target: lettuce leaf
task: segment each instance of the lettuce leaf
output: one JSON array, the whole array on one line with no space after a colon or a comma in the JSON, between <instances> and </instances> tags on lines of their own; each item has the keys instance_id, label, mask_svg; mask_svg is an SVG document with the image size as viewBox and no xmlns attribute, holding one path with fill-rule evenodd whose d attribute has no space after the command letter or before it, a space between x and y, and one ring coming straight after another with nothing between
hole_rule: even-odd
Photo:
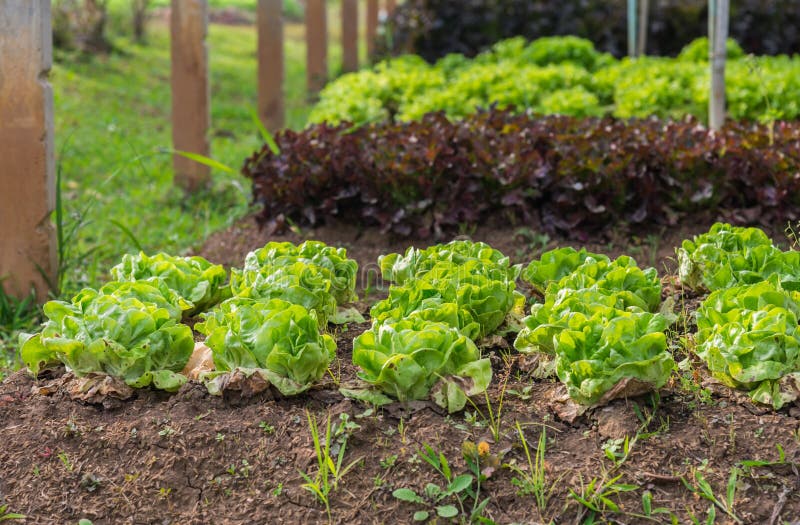
<instances>
[{"instance_id":1,"label":"lettuce leaf","mask_svg":"<svg viewBox=\"0 0 800 525\"><path fill-rule=\"evenodd\" d=\"M235 297L224 302L213 310L203 315L204 321L196 325L195 329L206 336L205 344L212 350L214 363L218 372L228 372L236 369L251 370L255 369L284 395L295 395L308 389L324 375L336 352L336 345L330 335L320 334L316 314L300 305L277 299L266 301Z\"/></svg>"},{"instance_id":2,"label":"lettuce leaf","mask_svg":"<svg viewBox=\"0 0 800 525\"><path fill-rule=\"evenodd\" d=\"M167 391L177 390L187 379L178 373L183 369L192 353L194 344L191 328L176 323L174 312L153 302L146 302L124 293L125 287L119 287L117 296L85 288L71 302L53 301L44 304L44 314L48 318L41 333L31 336L26 334L20 337L20 355L30 371L36 376L44 363L62 362L78 377L91 373L104 373L121 379L130 386L139 388L151 385Z\"/></svg>"}]
</instances>

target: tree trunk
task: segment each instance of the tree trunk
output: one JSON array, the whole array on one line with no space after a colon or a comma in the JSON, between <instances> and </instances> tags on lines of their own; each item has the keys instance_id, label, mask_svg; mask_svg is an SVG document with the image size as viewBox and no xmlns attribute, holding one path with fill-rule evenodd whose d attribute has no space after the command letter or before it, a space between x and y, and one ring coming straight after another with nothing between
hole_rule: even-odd
<instances>
[{"instance_id":1,"label":"tree trunk","mask_svg":"<svg viewBox=\"0 0 800 525\"><path fill-rule=\"evenodd\" d=\"M133 30L134 40L139 43L143 43L146 38L146 28L148 17L148 11L150 0L132 0Z\"/></svg>"}]
</instances>

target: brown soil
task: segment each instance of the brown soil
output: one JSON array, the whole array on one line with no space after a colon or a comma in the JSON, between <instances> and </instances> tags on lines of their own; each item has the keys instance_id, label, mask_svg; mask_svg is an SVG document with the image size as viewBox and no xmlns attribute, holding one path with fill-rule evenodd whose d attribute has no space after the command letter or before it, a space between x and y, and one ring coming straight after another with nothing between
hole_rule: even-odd
<instances>
[{"instance_id":1,"label":"brown soil","mask_svg":"<svg viewBox=\"0 0 800 525\"><path fill-rule=\"evenodd\" d=\"M546 430L545 475L551 498L541 513L532 494L520 495L510 468L498 467L480 488L480 499L490 498L484 515L497 523L583 523L590 514L570 493L589 495L591 481L615 479L636 488L613 496L595 522L632 523L670 523L670 514L643 515L642 494L652 494L652 508L666 507L680 523L690 523L692 514L704 524L712 503L698 490L698 479L706 478L720 504L716 509L717 523L735 523L723 510L730 473L740 465L733 510L743 523L792 523L800 514L800 409L791 408L776 412L754 405L746 396L714 384L700 365L663 388L657 403L650 395L617 401L571 420L563 415L563 389L556 381L532 379L531 364L512 352L503 340L488 349L496 373L488 396L494 416L500 415L498 439L494 440L486 401L450 417L427 402L388 406L376 411L340 395L337 384L348 385L356 379L351 359L352 338L369 326L367 322L336 333L339 354L330 376L310 392L292 399L210 397L200 385L190 384L174 395L144 390L112 409L71 401L63 387L43 396L35 386L54 382L63 371L35 381L20 371L0 383L0 508L27 515L26 523L75 523L84 517L96 524L327 523L324 507L304 488L300 472L317 473L317 464L306 414L337 424L344 413L353 424L346 444L345 463L356 462L329 497L334 523L412 523L413 512L433 507L402 502L391 496L394 489L406 487L421 493L427 483L444 484L442 477L420 458L425 443L444 455L457 473L467 472L461 449L465 440L486 441L498 462L528 468L515 423L519 422L533 455L542 429ZM710 224L698 225L644 235L599 240L590 247L609 254L631 253L643 264L663 265L681 239L707 229ZM274 240L314 238L345 246L363 267L379 254L427 243L393 240L377 234L342 225L279 237ZM269 240L247 221L213 237L200 253L217 262L239 265L245 253ZM528 233L478 229L471 237L488 241L521 262L543 248ZM617 467L602 448L627 435L631 440L629 457ZM739 462L747 460L779 461L778 444L786 453L782 464L745 468ZM621 457L624 445L620 441L615 452ZM464 505L471 508L474 501L466 496ZM459 505L454 496L442 502ZM548 245L569 242L558 238Z\"/></svg>"}]
</instances>

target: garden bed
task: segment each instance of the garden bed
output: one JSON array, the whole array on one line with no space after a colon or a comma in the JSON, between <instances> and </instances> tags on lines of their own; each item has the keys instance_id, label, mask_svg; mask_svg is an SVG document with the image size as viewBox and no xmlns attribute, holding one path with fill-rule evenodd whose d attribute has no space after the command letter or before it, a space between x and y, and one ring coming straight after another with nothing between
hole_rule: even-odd
<instances>
[{"instance_id":1,"label":"garden bed","mask_svg":"<svg viewBox=\"0 0 800 525\"><path fill-rule=\"evenodd\" d=\"M533 363L512 350L513 337L495 339L488 349L494 374L486 400L450 416L431 403L392 404L377 410L342 396L337 387L353 382L356 370L351 359L353 338L370 326L363 322L335 332L338 350L331 374L309 392L290 399L211 397L201 385L188 384L174 395L143 389L131 400L106 408L71 401L66 392L68 380L57 371L36 382L20 371L0 385L0 416L3 444L0 448L0 504L28 516L28 523L74 523L83 517L97 523L327 523L324 507L304 488L300 471L313 475L318 467L306 413L314 415L323 428L327 417L344 432L332 441L346 441L345 463L356 462L330 496L332 521L339 523L409 523L418 511L435 511L434 506L400 501L391 494L401 487L421 493L427 483L447 484L423 458L424 444L446 457L456 474L467 472L462 443L486 441L490 449L483 466L495 461L528 469L517 422L534 457L542 430L546 432L543 473L549 500L542 513L533 494L518 495L520 474L499 466L481 486L479 500L489 499L483 515L497 523L580 523L589 517L591 504L600 506L595 520L621 523L670 522L670 512L679 523L705 522L712 507L719 523L733 522L723 509L728 508L744 523L783 523L800 513L797 464L800 459L800 409L789 407L776 411L754 404L746 395L715 383L700 362L673 377L658 395L621 400L574 418L563 411L564 387L554 379L533 380ZM358 260L363 276L378 255L429 244L425 239L396 239L350 225L336 224L269 237L247 220L211 238L200 254L217 263L239 264L245 253L271 240L317 239L347 247L349 256ZM699 300L673 287L674 248L683 239L707 230L712 221L695 217L680 227L596 235L584 246L607 255L630 254L643 266L656 265L665 281L664 296L671 296L690 314ZM537 231L484 226L468 232L471 238L489 242L518 262L528 261L549 247L580 243L537 235ZM383 293L377 281L359 279L362 314ZM461 506L456 495L441 499L439 505ZM473 499L460 491L465 508L472 509ZM682 335L677 327L669 335L673 341ZM758 467L746 462L757 460L772 463ZM780 241L782 227L776 227L772 237Z\"/></svg>"}]
</instances>

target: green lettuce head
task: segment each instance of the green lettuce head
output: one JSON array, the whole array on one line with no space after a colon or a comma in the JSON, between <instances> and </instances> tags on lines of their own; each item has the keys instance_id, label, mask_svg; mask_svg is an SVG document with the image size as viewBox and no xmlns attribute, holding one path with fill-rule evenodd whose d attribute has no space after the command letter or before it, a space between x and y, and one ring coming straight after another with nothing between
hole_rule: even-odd
<instances>
[{"instance_id":1,"label":"green lettuce head","mask_svg":"<svg viewBox=\"0 0 800 525\"><path fill-rule=\"evenodd\" d=\"M160 253L151 257L142 252L138 255L125 254L120 264L112 268L110 272L113 279L117 281L148 281L161 280L191 305L184 313L184 317L190 317L208 309L230 296L230 292L224 284L227 278L227 274L222 266L212 264L202 257L179 257Z\"/></svg>"},{"instance_id":2,"label":"green lettuce head","mask_svg":"<svg viewBox=\"0 0 800 525\"><path fill-rule=\"evenodd\" d=\"M173 312L152 302L145 302L121 292L117 295L106 295L91 289L82 290L71 302L53 301L44 304L44 314L48 319L40 334L21 336L21 356L30 371L36 376L43 364L61 362L79 377L92 373L103 373L121 379L131 387L139 388L151 385L162 390L176 391L187 379L180 374L192 354L194 343L191 328L176 323Z\"/></svg>"},{"instance_id":3,"label":"green lettuce head","mask_svg":"<svg viewBox=\"0 0 800 525\"><path fill-rule=\"evenodd\" d=\"M532 261L523 271L522 278L540 293L544 293L549 284L558 281L574 272L588 260L610 262L609 258L605 255L592 253L583 248L579 251L569 246L548 251L542 254L539 260Z\"/></svg>"},{"instance_id":4,"label":"green lettuce head","mask_svg":"<svg viewBox=\"0 0 800 525\"><path fill-rule=\"evenodd\" d=\"M390 323L377 324L354 340L353 351L353 363L362 368L359 377L383 392L401 401L420 400L432 396L437 403L452 412L460 410L465 406L467 397L484 392L491 380L491 366L488 359L481 359L479 350L470 339L448 324L428 320L416 317Z\"/></svg>"},{"instance_id":5,"label":"green lettuce head","mask_svg":"<svg viewBox=\"0 0 800 525\"><path fill-rule=\"evenodd\" d=\"M206 335L206 345L211 349L217 372L210 375L212 379L221 372L228 372L239 369L257 372L286 396L295 395L306 390L322 378L336 354L336 344L328 334L320 335L316 315L302 306L278 299L265 301L234 297L204 315L204 321L196 325L196 330ZM207 386L214 383L207 381Z\"/></svg>"},{"instance_id":6,"label":"green lettuce head","mask_svg":"<svg viewBox=\"0 0 800 525\"><path fill-rule=\"evenodd\" d=\"M570 397L578 403L590 405L601 402L606 394L619 387L621 382L627 382L632 391L639 393L649 390L656 390L666 383L675 364L666 347L666 321L660 314L642 313L627 313L611 319L606 323L586 323L581 330L564 330L555 337L556 369L559 379L566 385Z\"/></svg>"},{"instance_id":7,"label":"green lettuce head","mask_svg":"<svg viewBox=\"0 0 800 525\"><path fill-rule=\"evenodd\" d=\"M754 284L772 278L777 278L785 289L800 290L800 255L796 252L783 252L772 244L768 236L761 229L736 227L718 222L707 233L697 236L692 240L685 240L677 251L680 280L690 288L703 291L713 291L744 284Z\"/></svg>"},{"instance_id":8,"label":"green lettuce head","mask_svg":"<svg viewBox=\"0 0 800 525\"><path fill-rule=\"evenodd\" d=\"M797 375L800 370L800 329L797 324L800 313L800 296L795 292L787 292L772 282L762 282L757 284L740 286L714 292L706 299L696 313L698 328L696 353L705 361L713 376L729 386L749 390L751 398L759 402L772 405L776 410L797 397L796 389L786 389L783 385L785 377Z\"/></svg>"},{"instance_id":9,"label":"green lettuce head","mask_svg":"<svg viewBox=\"0 0 800 525\"><path fill-rule=\"evenodd\" d=\"M519 274L520 266L511 266L508 258L499 251L484 243L464 240L457 240L446 244L439 244L421 251L411 246L403 256L397 253L381 256L379 262L383 279L401 284L421 278L435 266L440 263L447 262L455 266L459 266L471 261L474 267L478 261L479 266L487 269L499 271L505 280L515 281Z\"/></svg>"},{"instance_id":10,"label":"green lettuce head","mask_svg":"<svg viewBox=\"0 0 800 525\"><path fill-rule=\"evenodd\" d=\"M314 313L319 325L320 330L327 326L328 319L336 313L337 303L331 291L331 281L328 274L318 266L306 262L298 261L288 265L264 265L255 270L232 270L231 287L235 296L242 298L262 300L278 299L301 306Z\"/></svg>"},{"instance_id":11,"label":"green lettuce head","mask_svg":"<svg viewBox=\"0 0 800 525\"><path fill-rule=\"evenodd\" d=\"M318 271L330 281L330 290L338 304L344 304L357 300L355 288L358 271L358 263L354 260L348 259L346 249L328 246L324 243L319 241L306 241L298 246L288 242L270 242L262 248L249 253L246 257L244 271L258 272L262 267L267 266L273 268L292 265L298 262L317 267Z\"/></svg>"}]
</instances>

